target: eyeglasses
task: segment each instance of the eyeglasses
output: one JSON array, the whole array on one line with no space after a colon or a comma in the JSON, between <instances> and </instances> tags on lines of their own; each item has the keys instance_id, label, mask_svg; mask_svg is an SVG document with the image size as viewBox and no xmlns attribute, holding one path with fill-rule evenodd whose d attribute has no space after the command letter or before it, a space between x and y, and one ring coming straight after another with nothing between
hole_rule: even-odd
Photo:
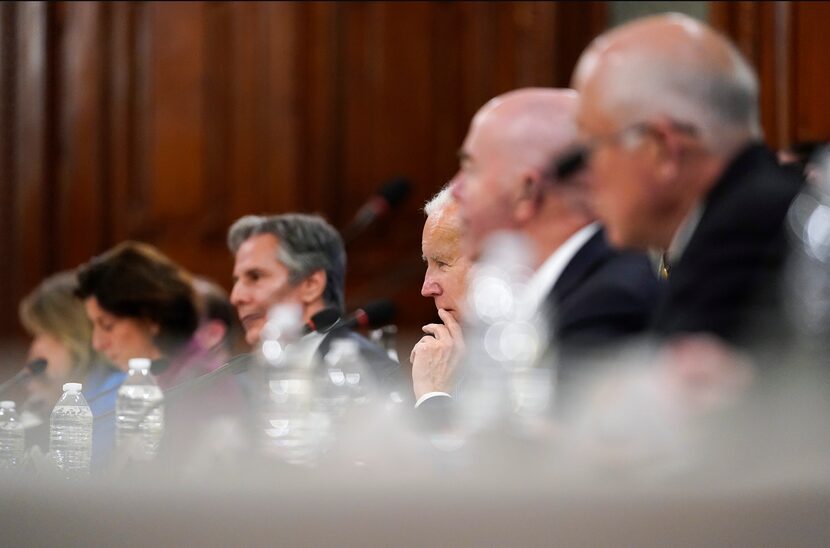
<instances>
[{"instance_id":1,"label":"eyeglasses","mask_svg":"<svg viewBox=\"0 0 830 548\"><path fill-rule=\"evenodd\" d=\"M575 148L560 157L555 163L553 172L557 181L564 181L582 170L586 167L591 156L603 145L619 144L625 149L630 150L636 147L645 135L650 135L662 138L663 134L652 123L638 122L605 136L594 137L590 141ZM671 127L677 131L690 136L696 136L700 133L695 126L681 122L671 121Z\"/></svg>"}]
</instances>

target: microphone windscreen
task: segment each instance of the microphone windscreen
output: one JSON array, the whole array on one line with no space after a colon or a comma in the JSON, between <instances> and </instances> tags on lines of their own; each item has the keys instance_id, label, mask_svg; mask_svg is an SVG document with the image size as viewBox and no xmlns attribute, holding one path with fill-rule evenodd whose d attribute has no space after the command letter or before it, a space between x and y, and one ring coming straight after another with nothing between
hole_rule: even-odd
<instances>
[{"instance_id":1,"label":"microphone windscreen","mask_svg":"<svg viewBox=\"0 0 830 548\"><path fill-rule=\"evenodd\" d=\"M396 315L396 307L390 300L378 300L368 303L360 309L356 311L353 315L361 327L377 328L388 324L392 322Z\"/></svg>"},{"instance_id":2,"label":"microphone windscreen","mask_svg":"<svg viewBox=\"0 0 830 548\"><path fill-rule=\"evenodd\" d=\"M308 327L314 331L325 331L335 324L340 318L340 314L335 308L326 308L313 315L308 323Z\"/></svg>"},{"instance_id":3,"label":"microphone windscreen","mask_svg":"<svg viewBox=\"0 0 830 548\"><path fill-rule=\"evenodd\" d=\"M30 371L31 375L36 376L42 373L47 367L48 363L46 359L42 358L34 359L25 366Z\"/></svg>"},{"instance_id":4,"label":"microphone windscreen","mask_svg":"<svg viewBox=\"0 0 830 548\"><path fill-rule=\"evenodd\" d=\"M386 201L390 208L396 207L406 198L410 191L412 185L408 179L403 177L397 177L384 183L377 193Z\"/></svg>"}]
</instances>

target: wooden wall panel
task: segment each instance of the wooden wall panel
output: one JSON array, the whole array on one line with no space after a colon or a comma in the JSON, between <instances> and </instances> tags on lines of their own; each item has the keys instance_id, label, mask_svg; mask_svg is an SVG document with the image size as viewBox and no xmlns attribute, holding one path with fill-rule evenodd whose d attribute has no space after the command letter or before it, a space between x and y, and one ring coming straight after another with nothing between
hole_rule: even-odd
<instances>
[{"instance_id":1,"label":"wooden wall panel","mask_svg":"<svg viewBox=\"0 0 830 548\"><path fill-rule=\"evenodd\" d=\"M15 117L15 96L13 85L15 75L16 47L16 7L10 3L0 3L0 255L3 259L3 264L9 265L13 250L15 225L13 201L14 201L15 161L13 153L13 132ZM12 287L13 268L0 268L0 311L5 311L0 314L0 334L13 332L16 319L14 312L15 306Z\"/></svg>"},{"instance_id":2,"label":"wooden wall panel","mask_svg":"<svg viewBox=\"0 0 830 548\"><path fill-rule=\"evenodd\" d=\"M12 247L4 264L13 265L11 286L19 291L33 280L39 280L52 269L56 245L53 227L54 218L50 206L54 204L54 174L48 139L53 121L48 117L51 112L48 94L50 79L50 50L46 35L50 24L48 4L41 2L16 4L16 72L12 91L15 95L14 106L15 120L11 129L14 151L12 211L13 233Z\"/></svg>"},{"instance_id":3,"label":"wooden wall panel","mask_svg":"<svg viewBox=\"0 0 830 548\"><path fill-rule=\"evenodd\" d=\"M453 175L457 166L456 154L473 113L490 97L519 86L567 85L577 53L602 27L603 3L377 2L253 2L105 3L0 3L0 216L0 254L9 268L0 270L0 337L17 331L15 309L20 298L50 272L74 266L124 239L142 239L156 245L187 267L229 285L232 260L224 246L227 227L242 214L293 211L320 212L340 228L385 179L404 174L416 183L411 198L396 215L368 231L349 251L348 295L354 305L375 297L394 297L403 311L400 324L418 327L434 314L431 303L418 295L424 267L420 264L421 205Z\"/></svg>"},{"instance_id":4,"label":"wooden wall panel","mask_svg":"<svg viewBox=\"0 0 830 548\"><path fill-rule=\"evenodd\" d=\"M794 38L793 50L792 101L795 106L795 113L793 120L794 139L798 141L830 141L830 75L827 69L830 64L830 34L827 29L830 24L830 2L796 2L792 7L791 25Z\"/></svg>"},{"instance_id":5,"label":"wooden wall panel","mask_svg":"<svg viewBox=\"0 0 830 548\"><path fill-rule=\"evenodd\" d=\"M99 4L85 3L69 10L67 5L60 6L56 15L60 29L55 88L63 106L56 113L55 145L57 149L56 175L57 179L56 208L59 245L52 251L59 265L73 265L87 260L91 254L104 247L102 219L103 211L110 205L100 198L106 183L106 146L103 128L105 76L101 45L104 39L102 20L105 7ZM72 238L60 238L65 234Z\"/></svg>"},{"instance_id":6,"label":"wooden wall panel","mask_svg":"<svg viewBox=\"0 0 830 548\"><path fill-rule=\"evenodd\" d=\"M830 34L826 31L830 16L830 4L823 2L711 2L711 18L713 25L732 38L758 72L761 89L761 118L767 139L773 147L783 148L800 141L817 140L830 140L830 105L826 91L830 86L830 75L824 68L830 60Z\"/></svg>"}]
</instances>

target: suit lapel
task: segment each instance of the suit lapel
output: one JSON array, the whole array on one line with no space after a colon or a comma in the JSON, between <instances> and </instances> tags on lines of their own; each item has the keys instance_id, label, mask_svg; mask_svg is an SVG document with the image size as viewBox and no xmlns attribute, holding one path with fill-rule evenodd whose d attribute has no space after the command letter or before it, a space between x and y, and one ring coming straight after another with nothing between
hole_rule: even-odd
<instances>
[{"instance_id":1,"label":"suit lapel","mask_svg":"<svg viewBox=\"0 0 830 548\"><path fill-rule=\"evenodd\" d=\"M600 230L591 237L574 256L565 268L551 290L548 300L554 299L556 303L560 303L587 278L590 273L610 254L611 250L605 241L604 231Z\"/></svg>"}]
</instances>

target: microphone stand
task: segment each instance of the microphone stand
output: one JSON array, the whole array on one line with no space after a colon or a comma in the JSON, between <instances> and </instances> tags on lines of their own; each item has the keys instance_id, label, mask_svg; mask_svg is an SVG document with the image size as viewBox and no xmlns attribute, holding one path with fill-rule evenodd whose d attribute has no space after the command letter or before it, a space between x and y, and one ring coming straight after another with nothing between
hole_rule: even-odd
<instances>
[{"instance_id":1,"label":"microphone stand","mask_svg":"<svg viewBox=\"0 0 830 548\"><path fill-rule=\"evenodd\" d=\"M29 363L10 379L0 384L0 394L28 379L38 375L46 368L47 363L45 359L41 358Z\"/></svg>"}]
</instances>

